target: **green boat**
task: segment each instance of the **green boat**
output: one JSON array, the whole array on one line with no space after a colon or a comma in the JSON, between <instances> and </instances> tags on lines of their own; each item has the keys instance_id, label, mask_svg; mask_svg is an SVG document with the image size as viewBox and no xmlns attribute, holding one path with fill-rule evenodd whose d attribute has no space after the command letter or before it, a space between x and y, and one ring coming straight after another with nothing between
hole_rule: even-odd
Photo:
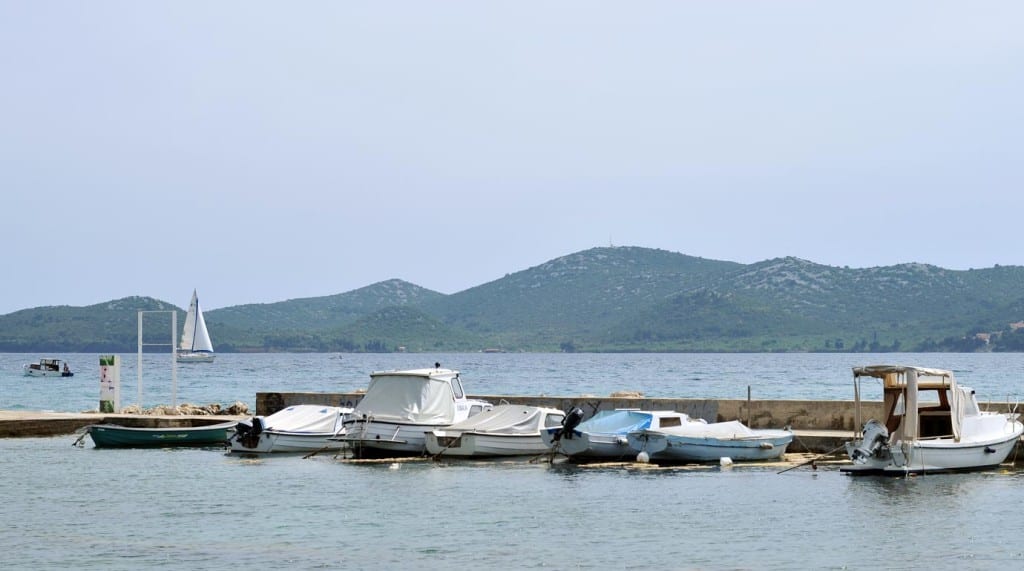
<instances>
[{"instance_id":1,"label":"green boat","mask_svg":"<svg viewBox=\"0 0 1024 571\"><path fill-rule=\"evenodd\" d=\"M212 425L187 427L145 428L128 427L114 424L99 424L86 427L86 432L92 439L96 448L153 448L176 447L227 447L228 431L233 430L237 423L236 420Z\"/></svg>"}]
</instances>

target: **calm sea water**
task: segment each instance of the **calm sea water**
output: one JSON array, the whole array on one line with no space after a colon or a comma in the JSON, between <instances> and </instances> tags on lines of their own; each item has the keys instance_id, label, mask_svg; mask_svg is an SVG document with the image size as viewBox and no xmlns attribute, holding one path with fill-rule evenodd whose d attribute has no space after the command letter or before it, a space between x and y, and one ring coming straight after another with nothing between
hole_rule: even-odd
<instances>
[{"instance_id":1,"label":"calm sea water","mask_svg":"<svg viewBox=\"0 0 1024 571\"><path fill-rule=\"evenodd\" d=\"M1024 397L1024 354L502 354L470 354L219 354L213 364L182 364L177 367L177 390L174 396L170 356L148 354L143 357L142 404L147 407L171 402L201 404L243 402L254 408L256 392L340 392L366 387L371 371L429 367L436 363L461 371L466 389L470 394L576 396L583 394L606 395L618 390L635 390L651 397L701 398L746 398L748 385L754 399L807 399L852 400L852 366L895 362L955 370L959 381L977 390L980 400L1006 401ZM73 412L98 409L99 393L99 356L95 354L54 355L69 361L76 374L71 378L36 379L22 376L22 364L39 359L37 355L0 353L0 410L48 410ZM121 405L139 403L139 387L135 354L122 355L121 380Z\"/></svg>"},{"instance_id":2,"label":"calm sea water","mask_svg":"<svg viewBox=\"0 0 1024 571\"><path fill-rule=\"evenodd\" d=\"M783 474L766 467L649 470L580 467L527 462L412 462L395 465L346 463L329 456L240 459L218 450L101 450L72 446L72 436L0 440L0 569L318 569L585 568L738 569L1017 568L1024 564L1024 471L1012 470L903 479L850 478L831 468L794 470ZM850 398L849 366L895 361L954 369L963 382L1003 400L1024 394L1022 355L411 355L345 355L220 355L213 366L181 368L178 383L179 402L254 402L255 391L335 391L364 387L370 370L425 366L435 360L462 371L470 392L565 395L639 389L652 396L745 397L748 384L759 398ZM67 355L79 373L71 380L21 378L20 365L34 356L0 355L0 409L84 410L97 407L96 355ZM156 377L164 356L145 357L144 403L162 405L168 392ZM124 389L123 401L134 402L134 383ZM122 381L134 381L134 371L123 367Z\"/></svg>"}]
</instances>

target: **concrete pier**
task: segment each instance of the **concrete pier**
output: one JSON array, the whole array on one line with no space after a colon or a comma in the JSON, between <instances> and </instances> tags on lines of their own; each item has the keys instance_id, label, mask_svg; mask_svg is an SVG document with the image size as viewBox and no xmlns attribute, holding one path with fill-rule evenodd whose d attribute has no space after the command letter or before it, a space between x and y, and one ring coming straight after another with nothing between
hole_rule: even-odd
<instances>
[{"instance_id":1,"label":"concrete pier","mask_svg":"<svg viewBox=\"0 0 1024 571\"><path fill-rule=\"evenodd\" d=\"M853 437L856 425L853 401L698 399L655 398L611 396L605 397L587 395L572 397L489 395L475 395L470 397L492 402L551 407L564 410L579 406L588 418L598 411L620 408L634 408L648 410L675 410L712 422L739 420L753 428L791 428L795 435L788 452L821 454L835 450ZM213 415L142 415L91 413L64 413L21 411L0 411L0 438L49 436L73 433L90 424L110 423L139 427L195 426L247 418L243 416ZM355 406L362 397L362 393L259 392L256 396L256 415L269 415L288 406L299 404L319 404L331 406ZM863 420L881 417L881 401L863 402ZM982 403L983 410L1010 411L1014 405L1010 403ZM1011 458L1024 457L1024 445L1020 443Z\"/></svg>"}]
</instances>

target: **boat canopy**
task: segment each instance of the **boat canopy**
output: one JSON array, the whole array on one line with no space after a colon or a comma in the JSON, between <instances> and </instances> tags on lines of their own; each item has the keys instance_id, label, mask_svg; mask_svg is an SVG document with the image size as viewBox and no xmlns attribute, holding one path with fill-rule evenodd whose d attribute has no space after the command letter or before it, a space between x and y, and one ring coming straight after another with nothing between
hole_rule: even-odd
<instances>
[{"instance_id":1,"label":"boat canopy","mask_svg":"<svg viewBox=\"0 0 1024 571\"><path fill-rule=\"evenodd\" d=\"M377 418L423 424L450 424L455 417L455 405L456 395L451 383L458 382L458 372L446 369L420 369L422 370L376 372L371 374L371 381L364 396L355 408L354 415L367 415Z\"/></svg>"},{"instance_id":2,"label":"boat canopy","mask_svg":"<svg viewBox=\"0 0 1024 571\"><path fill-rule=\"evenodd\" d=\"M283 432L336 433L342 426L342 422L345 412L351 412L351 409L318 405L294 405L281 410L264 418L263 422L265 429Z\"/></svg>"},{"instance_id":3,"label":"boat canopy","mask_svg":"<svg viewBox=\"0 0 1024 571\"><path fill-rule=\"evenodd\" d=\"M506 404L497 406L490 410L479 413L461 422L452 425L444 429L447 432L470 432L516 434L538 434L546 412L561 414L561 411L531 406Z\"/></svg>"},{"instance_id":4,"label":"boat canopy","mask_svg":"<svg viewBox=\"0 0 1024 571\"><path fill-rule=\"evenodd\" d=\"M892 365L871 365L873 366L855 367L853 373L855 377L869 376L885 380L885 388L899 388L905 386L908 372L913 371L916 375L919 389L949 388L955 384L953 372L948 370L912 366Z\"/></svg>"},{"instance_id":5,"label":"boat canopy","mask_svg":"<svg viewBox=\"0 0 1024 571\"><path fill-rule=\"evenodd\" d=\"M589 419L583 422L575 430L579 432L614 434L623 434L633 431L649 428L651 424L652 416L650 412L644 412L636 410L614 410L612 411L601 411Z\"/></svg>"},{"instance_id":6,"label":"boat canopy","mask_svg":"<svg viewBox=\"0 0 1024 571\"><path fill-rule=\"evenodd\" d=\"M952 371L941 369L896 365L875 365L854 368L855 388L856 421L860 426L860 390L856 380L863 375L883 380L884 398L884 407L890 414L903 417L898 426L890 427L897 429L895 438L901 440L917 440L920 436L920 409L927 408L934 411L935 404L920 402L919 392L924 390L935 391L947 391L949 427L955 440L960 441L964 416L976 414L978 409L971 389L967 387L959 387Z\"/></svg>"}]
</instances>

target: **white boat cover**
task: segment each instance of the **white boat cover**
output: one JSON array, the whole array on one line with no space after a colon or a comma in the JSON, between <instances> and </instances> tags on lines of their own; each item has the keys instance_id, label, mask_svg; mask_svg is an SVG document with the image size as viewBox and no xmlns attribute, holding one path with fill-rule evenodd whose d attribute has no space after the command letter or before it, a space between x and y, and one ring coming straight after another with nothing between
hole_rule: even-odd
<instances>
[{"instance_id":1,"label":"white boat cover","mask_svg":"<svg viewBox=\"0 0 1024 571\"><path fill-rule=\"evenodd\" d=\"M512 434L539 434L545 413L561 414L561 411L531 406L505 404L497 406L490 410L479 413L461 422L452 425L443 429L446 433L451 432L470 432Z\"/></svg>"},{"instance_id":2,"label":"white boat cover","mask_svg":"<svg viewBox=\"0 0 1024 571\"><path fill-rule=\"evenodd\" d=\"M434 424L443 425L450 424L455 418L455 396L450 382L458 372L442 369L425 369L427 370L373 373L366 393L354 410L354 415L369 415L377 419L391 420L421 424Z\"/></svg>"},{"instance_id":3,"label":"white boat cover","mask_svg":"<svg viewBox=\"0 0 1024 571\"><path fill-rule=\"evenodd\" d=\"M589 419L580 423L575 430L582 433L601 434L625 434L632 431L642 430L650 427L652 417L652 413L633 410L615 410L611 411L601 411Z\"/></svg>"},{"instance_id":4,"label":"white boat cover","mask_svg":"<svg viewBox=\"0 0 1024 571\"><path fill-rule=\"evenodd\" d=\"M657 432L678 436L697 438L714 438L719 439L748 438L757 436L758 432L751 429L739 421L726 421L728 422L710 423L694 422L686 423L681 426L658 429Z\"/></svg>"},{"instance_id":5,"label":"white boat cover","mask_svg":"<svg viewBox=\"0 0 1024 571\"><path fill-rule=\"evenodd\" d=\"M322 433L337 433L342 427L342 422L346 414L351 413L351 408L334 407L319 405L294 405L265 417L263 423L266 430L287 432Z\"/></svg>"}]
</instances>

